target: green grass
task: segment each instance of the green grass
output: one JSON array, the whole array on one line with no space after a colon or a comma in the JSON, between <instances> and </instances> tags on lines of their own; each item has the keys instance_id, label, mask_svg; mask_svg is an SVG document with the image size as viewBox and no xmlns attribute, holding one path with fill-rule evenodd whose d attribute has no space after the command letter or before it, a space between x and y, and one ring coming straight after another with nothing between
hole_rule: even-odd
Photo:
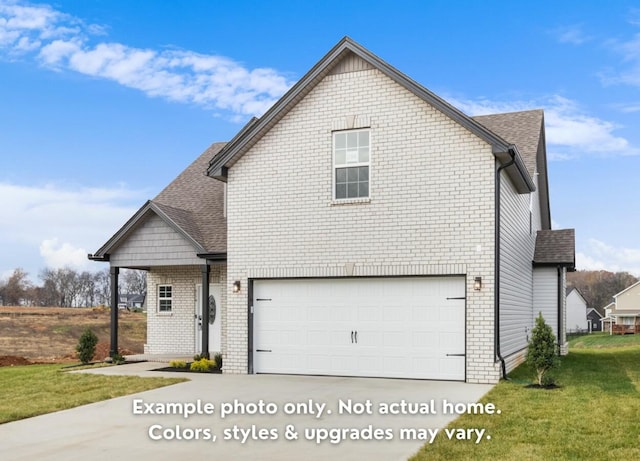
<instances>
[{"instance_id":1,"label":"green grass","mask_svg":"<svg viewBox=\"0 0 640 461\"><path fill-rule=\"evenodd\" d=\"M0 423L12 421L61 410L99 401L182 382L187 380L178 378L146 378L127 376L112 376L69 373L61 371L62 365L31 365L27 366L0 367L0 387L2 394L0 401Z\"/></svg>"},{"instance_id":2,"label":"green grass","mask_svg":"<svg viewBox=\"0 0 640 461\"><path fill-rule=\"evenodd\" d=\"M606 348L628 346L640 346L640 335L636 334L628 335L610 335L607 333L593 333L591 334L578 336L574 336L569 339L570 350L589 348Z\"/></svg>"},{"instance_id":3,"label":"green grass","mask_svg":"<svg viewBox=\"0 0 640 461\"><path fill-rule=\"evenodd\" d=\"M433 445L426 445L411 460L456 460L460 459L491 460L599 460L640 459L640 338L599 335L588 337L574 338L575 344L569 355L563 358L561 366L555 373L560 388L549 390L525 388L526 383L533 379L533 373L525 366L520 366L510 375L511 381L500 382L480 402L493 403L502 411L501 415L463 415L449 425L450 428L484 428L491 438L478 444L468 441L449 440L442 434L438 435Z\"/></svg>"}]
</instances>

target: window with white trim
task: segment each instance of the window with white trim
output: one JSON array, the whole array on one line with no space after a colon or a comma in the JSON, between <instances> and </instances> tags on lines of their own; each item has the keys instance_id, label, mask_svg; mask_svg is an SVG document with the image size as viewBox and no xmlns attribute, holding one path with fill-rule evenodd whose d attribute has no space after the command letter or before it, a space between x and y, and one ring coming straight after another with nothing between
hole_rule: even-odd
<instances>
[{"instance_id":1,"label":"window with white trim","mask_svg":"<svg viewBox=\"0 0 640 461\"><path fill-rule=\"evenodd\" d=\"M338 200L364 198L369 198L370 141L370 129L359 130L339 131L333 133L333 149L334 199Z\"/></svg>"},{"instance_id":2,"label":"window with white trim","mask_svg":"<svg viewBox=\"0 0 640 461\"><path fill-rule=\"evenodd\" d=\"M158 312L163 312L168 313L172 312L172 285L158 285Z\"/></svg>"}]
</instances>

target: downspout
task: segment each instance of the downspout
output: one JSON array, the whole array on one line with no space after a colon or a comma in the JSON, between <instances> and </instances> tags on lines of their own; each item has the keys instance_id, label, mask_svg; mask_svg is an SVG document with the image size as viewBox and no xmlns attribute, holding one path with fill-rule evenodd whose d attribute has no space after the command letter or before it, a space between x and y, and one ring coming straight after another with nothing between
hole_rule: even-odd
<instances>
[{"instance_id":1,"label":"downspout","mask_svg":"<svg viewBox=\"0 0 640 461\"><path fill-rule=\"evenodd\" d=\"M501 215L500 210L501 184L500 175L501 171L515 163L515 153L511 148L507 151L511 157L510 161L500 166L496 169L495 180L495 228L494 243L495 247L494 252L495 257L494 264L495 275L494 280L494 360L501 360L502 378L507 380L506 366L505 361L501 354L500 345L500 251L500 235Z\"/></svg>"},{"instance_id":2,"label":"downspout","mask_svg":"<svg viewBox=\"0 0 640 461\"><path fill-rule=\"evenodd\" d=\"M561 355L562 339L563 324L562 323L562 295L563 297L562 288L562 266L558 265L557 268L557 300L558 322L558 337L557 335L558 343L558 355Z\"/></svg>"}]
</instances>

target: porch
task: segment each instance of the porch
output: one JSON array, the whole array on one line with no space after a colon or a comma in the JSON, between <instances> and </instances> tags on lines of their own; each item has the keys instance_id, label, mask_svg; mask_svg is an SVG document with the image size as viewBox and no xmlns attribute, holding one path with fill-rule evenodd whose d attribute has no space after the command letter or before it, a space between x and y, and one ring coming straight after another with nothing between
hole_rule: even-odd
<instances>
[{"instance_id":1,"label":"porch","mask_svg":"<svg viewBox=\"0 0 640 461\"><path fill-rule=\"evenodd\" d=\"M629 334L633 334L640 333L640 324L633 324L629 325L625 324L611 324L611 334L622 334L620 335Z\"/></svg>"}]
</instances>

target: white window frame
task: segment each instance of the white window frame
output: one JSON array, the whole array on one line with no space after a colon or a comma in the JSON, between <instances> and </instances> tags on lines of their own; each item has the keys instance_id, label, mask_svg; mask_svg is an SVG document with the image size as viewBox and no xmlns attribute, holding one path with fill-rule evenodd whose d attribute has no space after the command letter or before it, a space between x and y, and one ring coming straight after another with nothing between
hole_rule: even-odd
<instances>
[{"instance_id":1,"label":"white window frame","mask_svg":"<svg viewBox=\"0 0 640 461\"><path fill-rule=\"evenodd\" d=\"M361 128L357 129L332 131L332 197L333 201L339 203L344 202L365 201L369 201L371 197L371 166L372 144L371 128ZM351 168L354 167L368 167L368 181L367 179L368 188L367 195L360 197L349 197L337 198L336 193L337 186L336 182L337 170L343 168ZM359 133L362 132L368 132L368 161L355 161L336 164L336 136L352 133Z\"/></svg>"},{"instance_id":2,"label":"white window frame","mask_svg":"<svg viewBox=\"0 0 640 461\"><path fill-rule=\"evenodd\" d=\"M169 284L162 284L157 286L157 312L163 314L171 314L173 311L173 286ZM168 309L162 307L163 301L169 301ZM166 296L166 288L170 288L170 296ZM165 294L163 297L161 294L163 287L165 290Z\"/></svg>"}]
</instances>

